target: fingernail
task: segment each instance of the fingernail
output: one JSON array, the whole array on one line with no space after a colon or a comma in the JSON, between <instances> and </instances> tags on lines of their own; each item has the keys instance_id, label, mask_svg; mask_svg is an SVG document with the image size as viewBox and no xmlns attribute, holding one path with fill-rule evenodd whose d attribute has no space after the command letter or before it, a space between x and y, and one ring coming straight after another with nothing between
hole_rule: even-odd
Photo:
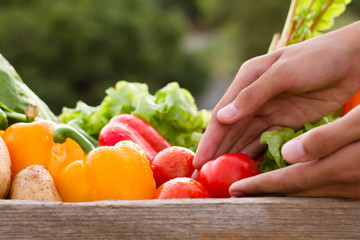
<instances>
[{"instance_id":1,"label":"fingernail","mask_svg":"<svg viewBox=\"0 0 360 240\"><path fill-rule=\"evenodd\" d=\"M304 160L306 155L303 144L300 138L299 138L292 140L284 144L282 148L281 153L284 159L290 163L301 162Z\"/></svg>"},{"instance_id":2,"label":"fingernail","mask_svg":"<svg viewBox=\"0 0 360 240\"><path fill-rule=\"evenodd\" d=\"M243 197L246 195L242 192L238 191L235 191L230 193L232 195L230 196L237 197Z\"/></svg>"},{"instance_id":3,"label":"fingernail","mask_svg":"<svg viewBox=\"0 0 360 240\"><path fill-rule=\"evenodd\" d=\"M226 106L218 111L217 116L222 119L228 120L236 116L238 112L238 110L233 103L231 103Z\"/></svg>"},{"instance_id":4,"label":"fingernail","mask_svg":"<svg viewBox=\"0 0 360 240\"><path fill-rule=\"evenodd\" d=\"M194 178L192 179L197 180L199 175L199 170L195 169L191 176L191 178Z\"/></svg>"}]
</instances>

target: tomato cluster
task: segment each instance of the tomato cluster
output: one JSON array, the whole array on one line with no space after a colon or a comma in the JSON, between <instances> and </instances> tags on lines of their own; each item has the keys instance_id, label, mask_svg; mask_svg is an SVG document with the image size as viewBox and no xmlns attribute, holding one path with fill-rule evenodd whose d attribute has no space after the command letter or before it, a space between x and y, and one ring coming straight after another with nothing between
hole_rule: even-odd
<instances>
[{"instance_id":1,"label":"tomato cluster","mask_svg":"<svg viewBox=\"0 0 360 240\"><path fill-rule=\"evenodd\" d=\"M154 158L151 164L157 186L158 187L153 198L158 199L181 198L226 198L230 197L229 188L231 184L239 180L256 175L260 173L258 166L253 159L246 155L241 153L231 153L223 155L206 163L200 170L198 174L197 180L190 178L194 172L192 161L194 157L194 153L190 150L182 147L172 146L160 151Z\"/></svg>"},{"instance_id":2,"label":"tomato cluster","mask_svg":"<svg viewBox=\"0 0 360 240\"><path fill-rule=\"evenodd\" d=\"M260 173L257 164L247 155L240 153L232 153L223 155L206 163L200 170L197 181L191 178L194 174L195 170L193 166L194 152L186 148L178 146L171 146L169 142L152 126L144 120L136 116L129 114L121 114L112 118L108 124L100 131L99 138L99 146L114 146L118 141L130 140L136 143L144 150L151 167L157 190L153 198L185 198L230 197L229 190L230 185L234 182Z\"/></svg>"}]
</instances>

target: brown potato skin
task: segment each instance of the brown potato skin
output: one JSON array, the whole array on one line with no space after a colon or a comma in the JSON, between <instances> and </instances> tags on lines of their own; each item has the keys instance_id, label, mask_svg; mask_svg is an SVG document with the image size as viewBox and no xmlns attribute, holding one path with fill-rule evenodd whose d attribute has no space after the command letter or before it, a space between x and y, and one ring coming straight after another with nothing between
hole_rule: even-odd
<instances>
[{"instance_id":1,"label":"brown potato skin","mask_svg":"<svg viewBox=\"0 0 360 240\"><path fill-rule=\"evenodd\" d=\"M9 192L11 180L11 161L9 152L7 147L3 139L0 136L0 198L2 199L7 198Z\"/></svg>"},{"instance_id":2,"label":"brown potato skin","mask_svg":"<svg viewBox=\"0 0 360 240\"><path fill-rule=\"evenodd\" d=\"M61 198L56 188L53 180L50 174L47 169L43 166L39 165L34 165L27 167L18 173L15 177L12 183L10 193L10 199L33 200L57 201L61 201Z\"/></svg>"}]
</instances>

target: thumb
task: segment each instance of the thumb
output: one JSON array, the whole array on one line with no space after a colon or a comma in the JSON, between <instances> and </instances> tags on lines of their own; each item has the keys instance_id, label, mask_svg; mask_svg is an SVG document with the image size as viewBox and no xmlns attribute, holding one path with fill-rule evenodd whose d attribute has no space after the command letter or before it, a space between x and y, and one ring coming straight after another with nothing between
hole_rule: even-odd
<instances>
[{"instance_id":1,"label":"thumb","mask_svg":"<svg viewBox=\"0 0 360 240\"><path fill-rule=\"evenodd\" d=\"M347 145L355 141L360 139L360 125L358 124L360 117L360 107L358 107L343 117L331 123L317 127L289 141L283 145L281 152L284 159L290 163L303 162L321 158L326 156Z\"/></svg>"}]
</instances>

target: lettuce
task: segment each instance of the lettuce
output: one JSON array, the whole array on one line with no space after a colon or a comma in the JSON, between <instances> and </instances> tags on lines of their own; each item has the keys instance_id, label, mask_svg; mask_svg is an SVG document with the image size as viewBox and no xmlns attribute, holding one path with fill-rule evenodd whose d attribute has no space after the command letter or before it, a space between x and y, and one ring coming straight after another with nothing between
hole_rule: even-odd
<instances>
[{"instance_id":1,"label":"lettuce","mask_svg":"<svg viewBox=\"0 0 360 240\"><path fill-rule=\"evenodd\" d=\"M264 132L261 136L260 141L261 144L267 144L268 148L264 155L264 160L260 167L260 172L265 172L285 167L289 165L284 159L281 155L281 149L284 144L288 141L314 128L334 121L340 117L334 115L330 115L323 118L319 121L314 124L306 123L303 128L298 131L294 131L293 129L289 128L285 128L278 130Z\"/></svg>"},{"instance_id":2,"label":"lettuce","mask_svg":"<svg viewBox=\"0 0 360 240\"><path fill-rule=\"evenodd\" d=\"M189 91L180 87L178 83L172 82L160 89L153 95L149 93L148 86L144 83L135 83L124 81L118 81L114 88L110 88L106 90L106 95L100 105L95 107L89 106L83 102L79 101L74 109L64 108L60 116L60 122L68 124L85 133L95 144L100 131L109 121L114 116L124 113L129 113L137 116L147 121L156 129L173 145L185 147L195 151L210 118L210 112L206 110L199 111L192 96Z\"/></svg>"}]
</instances>

